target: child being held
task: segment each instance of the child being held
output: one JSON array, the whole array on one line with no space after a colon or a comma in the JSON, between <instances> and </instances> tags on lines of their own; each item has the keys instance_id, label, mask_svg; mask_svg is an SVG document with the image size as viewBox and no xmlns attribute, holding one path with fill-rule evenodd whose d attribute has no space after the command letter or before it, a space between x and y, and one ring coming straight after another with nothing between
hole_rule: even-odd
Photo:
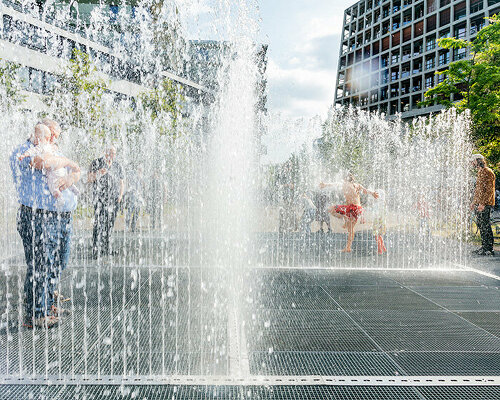
<instances>
[{"instance_id":1,"label":"child being held","mask_svg":"<svg viewBox=\"0 0 500 400\"><path fill-rule=\"evenodd\" d=\"M65 177L68 173L66 167L72 167L75 163L64 157L56 156L55 153L57 150L56 146L50 142L51 136L50 128L40 123L35 126L33 141L35 145L22 154L17 157L20 161L28 157L42 157L46 163L50 158L51 160L50 164L54 166L43 170L47 177L47 181L50 192L56 199L56 207L58 202L62 201L61 192L57 184L60 178ZM68 189L77 195L79 194L79 190L73 185Z\"/></svg>"},{"instance_id":2,"label":"child being held","mask_svg":"<svg viewBox=\"0 0 500 400\"><path fill-rule=\"evenodd\" d=\"M375 190L380 196L374 200L375 203L373 209L373 220L372 227L373 233L376 239L377 245L377 251L379 255L381 255L387 252L383 239L383 236L386 232L386 215L385 192L381 189Z\"/></svg>"}]
</instances>

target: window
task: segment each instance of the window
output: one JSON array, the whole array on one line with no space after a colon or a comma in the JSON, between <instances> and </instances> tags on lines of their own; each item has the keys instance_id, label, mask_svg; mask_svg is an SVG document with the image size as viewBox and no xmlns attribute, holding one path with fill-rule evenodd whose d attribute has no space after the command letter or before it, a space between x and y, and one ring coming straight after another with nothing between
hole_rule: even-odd
<instances>
[{"instance_id":1,"label":"window","mask_svg":"<svg viewBox=\"0 0 500 400\"><path fill-rule=\"evenodd\" d=\"M481 0L471 0L470 7L470 13L472 14L477 12L483 9L483 1Z\"/></svg>"},{"instance_id":2,"label":"window","mask_svg":"<svg viewBox=\"0 0 500 400\"><path fill-rule=\"evenodd\" d=\"M427 18L427 32L430 32L436 29L436 15L433 15Z\"/></svg>"},{"instance_id":3,"label":"window","mask_svg":"<svg viewBox=\"0 0 500 400\"><path fill-rule=\"evenodd\" d=\"M473 35L480 31L485 25L484 19L482 18L472 21L471 22L470 34Z\"/></svg>"},{"instance_id":4,"label":"window","mask_svg":"<svg viewBox=\"0 0 500 400\"><path fill-rule=\"evenodd\" d=\"M439 17L439 23L441 27L450 23L450 8L448 8L440 12Z\"/></svg>"},{"instance_id":5,"label":"window","mask_svg":"<svg viewBox=\"0 0 500 400\"><path fill-rule=\"evenodd\" d=\"M428 89L433 87L433 77L431 76L429 76L425 78L425 88Z\"/></svg>"},{"instance_id":6,"label":"window","mask_svg":"<svg viewBox=\"0 0 500 400\"><path fill-rule=\"evenodd\" d=\"M29 90L30 85L29 78L29 68L27 67L20 67L17 72L21 83L21 88L24 90Z\"/></svg>"},{"instance_id":7,"label":"window","mask_svg":"<svg viewBox=\"0 0 500 400\"><path fill-rule=\"evenodd\" d=\"M426 70L433 69L435 66L435 62L434 57L430 58L427 58L425 64L425 68Z\"/></svg>"},{"instance_id":8,"label":"window","mask_svg":"<svg viewBox=\"0 0 500 400\"><path fill-rule=\"evenodd\" d=\"M436 41L435 37L428 37L426 40L426 51L430 51L436 48Z\"/></svg>"},{"instance_id":9,"label":"window","mask_svg":"<svg viewBox=\"0 0 500 400\"><path fill-rule=\"evenodd\" d=\"M465 39L466 37L466 27L464 24L463 26L455 27L454 30L455 34L455 38L460 39Z\"/></svg>"},{"instance_id":10,"label":"window","mask_svg":"<svg viewBox=\"0 0 500 400\"><path fill-rule=\"evenodd\" d=\"M440 52L438 59L438 62L439 66L445 65L445 64L449 63L450 59L450 54L448 50L444 52Z\"/></svg>"},{"instance_id":11,"label":"window","mask_svg":"<svg viewBox=\"0 0 500 400\"><path fill-rule=\"evenodd\" d=\"M454 6L454 20L456 21L465 18L467 13L466 7L466 3L465 1L463 2L458 4Z\"/></svg>"},{"instance_id":12,"label":"window","mask_svg":"<svg viewBox=\"0 0 500 400\"><path fill-rule=\"evenodd\" d=\"M427 0L427 12L430 13L436 10L436 4L437 0Z\"/></svg>"},{"instance_id":13,"label":"window","mask_svg":"<svg viewBox=\"0 0 500 400\"><path fill-rule=\"evenodd\" d=\"M39 70L30 68L30 88L33 92L38 93L43 93L43 72Z\"/></svg>"},{"instance_id":14,"label":"window","mask_svg":"<svg viewBox=\"0 0 500 400\"><path fill-rule=\"evenodd\" d=\"M454 60L460 60L466 57L467 55L467 49L463 48L461 49L455 49L453 50L454 56Z\"/></svg>"},{"instance_id":15,"label":"window","mask_svg":"<svg viewBox=\"0 0 500 400\"><path fill-rule=\"evenodd\" d=\"M399 79L399 71L392 71L391 74L391 81L394 81Z\"/></svg>"}]
</instances>

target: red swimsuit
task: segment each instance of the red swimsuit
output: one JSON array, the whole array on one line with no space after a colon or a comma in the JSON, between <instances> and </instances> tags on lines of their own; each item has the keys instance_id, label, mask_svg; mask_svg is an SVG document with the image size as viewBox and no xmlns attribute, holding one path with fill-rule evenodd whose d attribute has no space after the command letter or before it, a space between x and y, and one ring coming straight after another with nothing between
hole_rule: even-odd
<instances>
[{"instance_id":1,"label":"red swimsuit","mask_svg":"<svg viewBox=\"0 0 500 400\"><path fill-rule=\"evenodd\" d=\"M360 206L352 204L348 204L350 205L335 205L334 209L336 213L343 215L349 218L351 218L357 221L357 220L363 211L363 208Z\"/></svg>"}]
</instances>

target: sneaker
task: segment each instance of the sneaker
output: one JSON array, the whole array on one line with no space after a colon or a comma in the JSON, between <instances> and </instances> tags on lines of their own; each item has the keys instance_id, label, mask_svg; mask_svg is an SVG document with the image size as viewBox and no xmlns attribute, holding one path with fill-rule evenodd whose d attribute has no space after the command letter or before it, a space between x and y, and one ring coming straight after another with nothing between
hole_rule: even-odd
<instances>
[{"instance_id":1,"label":"sneaker","mask_svg":"<svg viewBox=\"0 0 500 400\"><path fill-rule=\"evenodd\" d=\"M478 249L472 251L471 253L474 255L480 255L481 252L482 254L483 250L482 248L478 248Z\"/></svg>"},{"instance_id":2,"label":"sneaker","mask_svg":"<svg viewBox=\"0 0 500 400\"><path fill-rule=\"evenodd\" d=\"M493 250L487 250L481 249L473 254L483 256L494 256L495 254Z\"/></svg>"}]
</instances>

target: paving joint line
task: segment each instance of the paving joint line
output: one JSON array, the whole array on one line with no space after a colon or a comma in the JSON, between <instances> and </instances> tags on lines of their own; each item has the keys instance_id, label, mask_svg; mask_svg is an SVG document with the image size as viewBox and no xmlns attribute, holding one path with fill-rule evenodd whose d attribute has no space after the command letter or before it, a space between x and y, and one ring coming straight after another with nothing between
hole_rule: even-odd
<instances>
[{"instance_id":1,"label":"paving joint line","mask_svg":"<svg viewBox=\"0 0 500 400\"><path fill-rule=\"evenodd\" d=\"M499 337L483 328L477 325L456 313L450 310L444 306L430 299L424 295L416 291L392 278L389 279L391 279L398 283L403 287L408 290L414 293L428 301L436 305L447 312L457 317L478 329L486 333L496 339L500 339Z\"/></svg>"},{"instance_id":2,"label":"paving joint line","mask_svg":"<svg viewBox=\"0 0 500 400\"><path fill-rule=\"evenodd\" d=\"M335 302L343 313L350 319L352 323L354 323L357 328L360 329L363 334L375 345L377 349L388 357L395 367L399 369L402 374L408 375L404 369L384 350L382 348L366 331L350 314L346 312L338 302L321 286L320 286L323 291Z\"/></svg>"}]
</instances>

